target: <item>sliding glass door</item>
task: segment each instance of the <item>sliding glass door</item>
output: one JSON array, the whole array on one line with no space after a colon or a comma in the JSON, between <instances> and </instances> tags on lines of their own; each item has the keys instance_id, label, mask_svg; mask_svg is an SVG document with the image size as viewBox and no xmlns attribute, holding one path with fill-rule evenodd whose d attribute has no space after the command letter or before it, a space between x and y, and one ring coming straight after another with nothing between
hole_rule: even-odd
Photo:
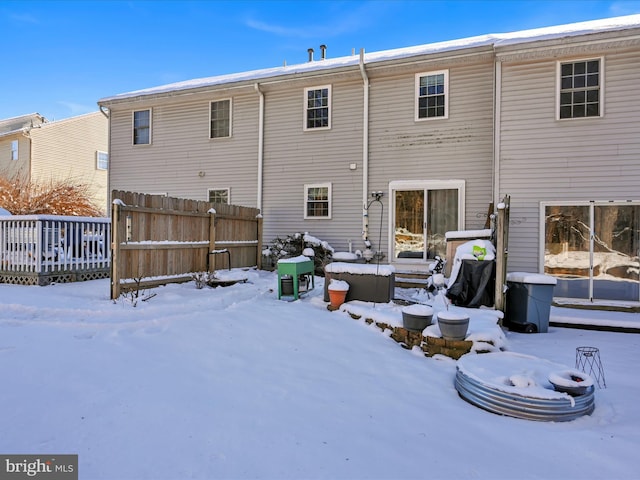
<instances>
[{"instance_id":1,"label":"sliding glass door","mask_svg":"<svg viewBox=\"0 0 640 480\"><path fill-rule=\"evenodd\" d=\"M544 272L558 277L558 284L554 291L554 296L576 298L636 301L640 301L640 203L630 202L591 202L583 204L559 205L543 204L544 220Z\"/></svg>"},{"instance_id":2,"label":"sliding glass door","mask_svg":"<svg viewBox=\"0 0 640 480\"><path fill-rule=\"evenodd\" d=\"M395 262L404 263L423 263L438 256L444 257L446 252L445 232L450 231L461 230L463 223L464 189L464 181L425 181L423 182L392 182L390 187L393 204L393 214L391 218L392 225L390 243L392 251L391 256Z\"/></svg>"}]
</instances>

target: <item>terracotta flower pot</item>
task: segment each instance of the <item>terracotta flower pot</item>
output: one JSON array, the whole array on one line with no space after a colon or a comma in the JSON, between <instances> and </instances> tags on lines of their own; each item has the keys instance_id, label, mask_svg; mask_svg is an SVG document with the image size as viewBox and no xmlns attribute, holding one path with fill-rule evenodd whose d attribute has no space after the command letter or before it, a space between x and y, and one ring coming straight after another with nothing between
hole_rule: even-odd
<instances>
[{"instance_id":1,"label":"terracotta flower pot","mask_svg":"<svg viewBox=\"0 0 640 480\"><path fill-rule=\"evenodd\" d=\"M328 291L330 300L330 304L332 308L336 309L340 307L344 302L346 297L347 291L345 290L333 290L329 289Z\"/></svg>"},{"instance_id":2,"label":"terracotta flower pot","mask_svg":"<svg viewBox=\"0 0 640 480\"><path fill-rule=\"evenodd\" d=\"M334 310L339 308L345 301L347 293L349 289L349 285L346 281L340 280L332 279L329 285L328 290L330 302L330 307Z\"/></svg>"}]
</instances>

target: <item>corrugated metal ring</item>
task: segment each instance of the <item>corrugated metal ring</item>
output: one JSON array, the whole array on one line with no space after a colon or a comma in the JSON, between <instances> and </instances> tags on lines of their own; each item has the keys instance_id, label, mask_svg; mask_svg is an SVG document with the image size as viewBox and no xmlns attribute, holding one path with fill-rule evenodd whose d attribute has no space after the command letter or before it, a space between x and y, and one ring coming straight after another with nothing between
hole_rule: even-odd
<instances>
[{"instance_id":1,"label":"corrugated metal ring","mask_svg":"<svg viewBox=\"0 0 640 480\"><path fill-rule=\"evenodd\" d=\"M573 397L573 406L570 398L562 398L552 399L528 397L501 391L474 379L466 375L457 368L455 380L455 387L461 398L478 407L493 413L530 420L543 421L570 421L593 412L595 404L594 386L590 387L585 394Z\"/></svg>"}]
</instances>

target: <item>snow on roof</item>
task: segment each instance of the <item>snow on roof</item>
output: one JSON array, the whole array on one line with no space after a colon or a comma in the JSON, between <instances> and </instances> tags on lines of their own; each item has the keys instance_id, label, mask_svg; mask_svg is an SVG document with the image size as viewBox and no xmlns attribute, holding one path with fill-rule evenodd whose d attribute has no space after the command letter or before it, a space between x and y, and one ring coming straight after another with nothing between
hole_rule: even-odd
<instances>
[{"instance_id":1,"label":"snow on roof","mask_svg":"<svg viewBox=\"0 0 640 480\"><path fill-rule=\"evenodd\" d=\"M366 64L415 56L439 53L477 47L490 46L496 47L598 33L636 28L640 28L640 14L618 17L505 33L485 35L370 53L363 55ZM247 81L253 81L280 76L359 65L359 55L350 56L313 61L300 64L263 69L190 80L119 94L103 98L98 101L99 104L131 98L233 83Z\"/></svg>"}]
</instances>

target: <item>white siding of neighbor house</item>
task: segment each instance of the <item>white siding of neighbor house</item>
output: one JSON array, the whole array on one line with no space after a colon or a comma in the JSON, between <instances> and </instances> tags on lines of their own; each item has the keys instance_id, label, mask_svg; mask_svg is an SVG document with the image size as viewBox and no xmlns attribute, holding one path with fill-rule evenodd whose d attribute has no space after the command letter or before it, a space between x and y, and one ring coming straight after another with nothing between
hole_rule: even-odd
<instances>
[{"instance_id":1,"label":"white siding of neighbor house","mask_svg":"<svg viewBox=\"0 0 640 480\"><path fill-rule=\"evenodd\" d=\"M476 62L468 63L440 64L436 67L416 65L414 71L387 77L373 76L371 82L370 99L370 191L384 190L383 248L387 251L387 234L391 201L387 197L389 182L400 180L465 180L465 229L484 228L488 207L492 201L493 109L493 61ZM415 74L445 69L449 69L449 114L447 119L414 120L415 98ZM374 206L370 215L370 236L378 239L379 215Z\"/></svg>"},{"instance_id":2,"label":"white siding of neighbor house","mask_svg":"<svg viewBox=\"0 0 640 480\"><path fill-rule=\"evenodd\" d=\"M501 193L511 195L511 224L509 240L508 270L538 271L541 253L539 223L540 201L640 200L640 98L637 94L640 65L640 51L611 51L590 53L558 59L564 61L604 56L604 114L603 118L573 119L559 121L555 119L556 85L556 59L525 63L505 63L502 68L502 87L500 181Z\"/></svg>"},{"instance_id":3,"label":"white siding of neighbor house","mask_svg":"<svg viewBox=\"0 0 640 480\"><path fill-rule=\"evenodd\" d=\"M52 180L74 181L87 185L92 196L98 207L107 213L107 171L97 169L96 151L108 152L108 120L101 112L88 114L43 124L38 128L31 129L29 134L32 143L31 175L33 180L45 182Z\"/></svg>"},{"instance_id":4,"label":"white siding of neighbor house","mask_svg":"<svg viewBox=\"0 0 640 480\"><path fill-rule=\"evenodd\" d=\"M265 92L264 197L264 239L266 244L277 236L284 236L297 232L306 232L329 243L338 250L345 250L348 246L348 240L352 240L355 248L364 248L361 241L362 223L362 150L363 84L358 74L349 79L337 79L329 76L316 81L308 81L303 84L283 85ZM331 85L331 129L304 131L304 88ZM304 185L330 182L332 186L332 216L330 220L318 219L304 219ZM358 165L356 170L349 170L350 163Z\"/></svg>"},{"instance_id":5,"label":"white siding of neighbor house","mask_svg":"<svg viewBox=\"0 0 640 480\"><path fill-rule=\"evenodd\" d=\"M230 188L230 203L251 207L257 206L257 194L258 142L257 138L259 99L257 93L233 95L225 94L188 96L180 102L135 104L134 109L129 105L125 108L111 107L111 159L110 188L145 193L166 193L170 196L200 200L208 200L208 189ZM232 98L232 137L209 139L209 119L210 101ZM132 145L132 111L152 109L151 145Z\"/></svg>"}]
</instances>

